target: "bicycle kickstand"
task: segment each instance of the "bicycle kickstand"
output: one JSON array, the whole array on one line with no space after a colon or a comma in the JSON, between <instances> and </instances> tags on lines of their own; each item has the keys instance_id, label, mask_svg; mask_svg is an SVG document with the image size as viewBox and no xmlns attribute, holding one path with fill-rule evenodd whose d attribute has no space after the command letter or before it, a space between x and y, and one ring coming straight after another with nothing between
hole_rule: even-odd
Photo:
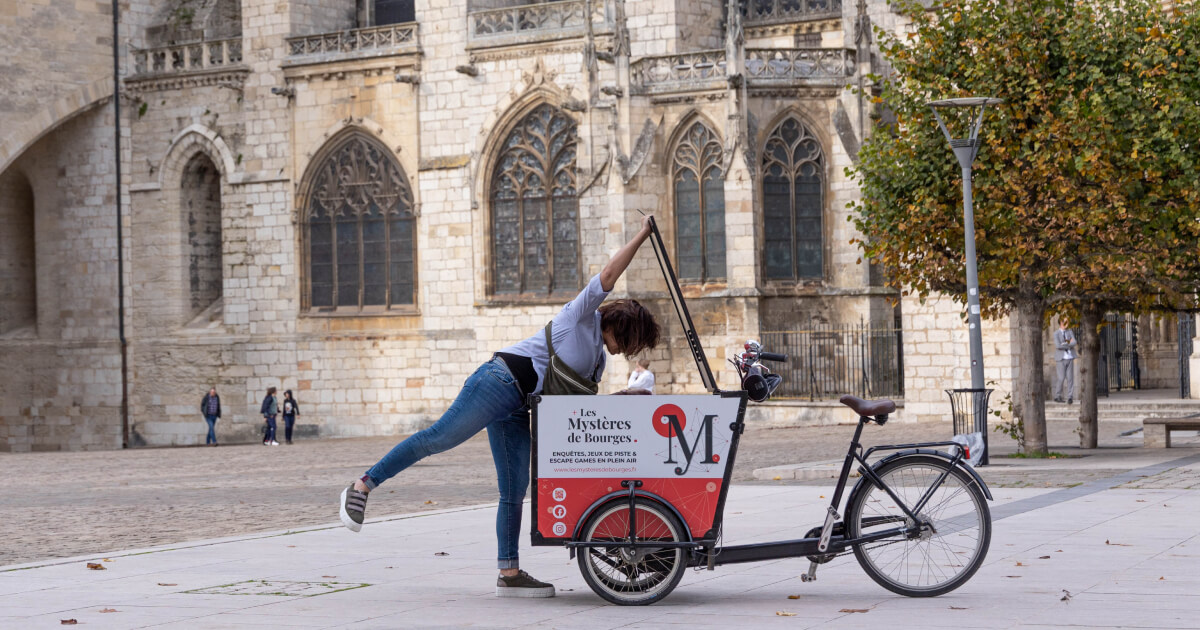
<instances>
[{"instance_id":1,"label":"bicycle kickstand","mask_svg":"<svg viewBox=\"0 0 1200 630\"><path fill-rule=\"evenodd\" d=\"M808 571L800 576L802 582L806 583L811 582L815 582L817 579L816 574L818 563L810 561L810 565Z\"/></svg>"}]
</instances>

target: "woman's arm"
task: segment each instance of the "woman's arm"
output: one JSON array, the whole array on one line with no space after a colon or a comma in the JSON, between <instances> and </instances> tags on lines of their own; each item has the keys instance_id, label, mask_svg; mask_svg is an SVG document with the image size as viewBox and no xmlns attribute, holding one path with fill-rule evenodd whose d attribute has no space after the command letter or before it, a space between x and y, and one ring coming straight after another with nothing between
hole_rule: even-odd
<instances>
[{"instance_id":1,"label":"woman's arm","mask_svg":"<svg viewBox=\"0 0 1200 630\"><path fill-rule=\"evenodd\" d=\"M641 229L632 239L616 252L600 273L601 288L606 292L612 291L617 280L627 268L638 249L651 234L650 221L650 216L646 216L643 220Z\"/></svg>"}]
</instances>

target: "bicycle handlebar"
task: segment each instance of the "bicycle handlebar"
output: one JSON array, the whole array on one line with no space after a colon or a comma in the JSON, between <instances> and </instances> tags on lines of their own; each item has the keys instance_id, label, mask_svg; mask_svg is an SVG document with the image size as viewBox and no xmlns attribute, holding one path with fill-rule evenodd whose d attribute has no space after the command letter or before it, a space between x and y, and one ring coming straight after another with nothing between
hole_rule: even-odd
<instances>
[{"instance_id":1,"label":"bicycle handlebar","mask_svg":"<svg viewBox=\"0 0 1200 630\"><path fill-rule=\"evenodd\" d=\"M768 352L759 352L757 357L761 360L780 362L787 362L788 358L786 354L780 354Z\"/></svg>"}]
</instances>

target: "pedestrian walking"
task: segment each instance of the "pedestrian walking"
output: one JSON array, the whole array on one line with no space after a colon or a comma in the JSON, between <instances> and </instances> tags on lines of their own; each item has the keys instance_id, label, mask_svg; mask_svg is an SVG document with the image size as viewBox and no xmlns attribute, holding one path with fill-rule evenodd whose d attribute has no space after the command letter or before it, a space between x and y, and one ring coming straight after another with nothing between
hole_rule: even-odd
<instances>
[{"instance_id":1,"label":"pedestrian walking","mask_svg":"<svg viewBox=\"0 0 1200 630\"><path fill-rule=\"evenodd\" d=\"M276 440L276 420L279 410L278 402L275 394L277 390L275 387L269 387L261 405L260 412L264 416L265 424L263 444L273 446L280 445Z\"/></svg>"},{"instance_id":2,"label":"pedestrian walking","mask_svg":"<svg viewBox=\"0 0 1200 630\"><path fill-rule=\"evenodd\" d=\"M207 428L206 445L217 446L217 440L215 434L215 424L221 414L220 399L214 386L202 399L201 406L201 412L207 424Z\"/></svg>"},{"instance_id":3,"label":"pedestrian walking","mask_svg":"<svg viewBox=\"0 0 1200 630\"><path fill-rule=\"evenodd\" d=\"M642 389L646 390L652 394L654 393L655 379L654 375L649 369L650 361L646 358L642 358L637 361L634 369L631 374L628 382L627 389Z\"/></svg>"},{"instance_id":4,"label":"pedestrian walking","mask_svg":"<svg viewBox=\"0 0 1200 630\"><path fill-rule=\"evenodd\" d=\"M1072 332L1069 328L1069 321L1065 319L1060 322L1060 329L1054 333L1055 351L1055 357L1057 368L1054 390L1054 402L1063 402L1064 389L1067 404L1073 404L1074 386L1073 362L1076 357L1076 340Z\"/></svg>"},{"instance_id":5,"label":"pedestrian walking","mask_svg":"<svg viewBox=\"0 0 1200 630\"><path fill-rule=\"evenodd\" d=\"M518 551L524 498L529 481L531 449L530 414L526 401L529 394L595 393L606 364L605 352L632 356L657 345L660 328L649 311L635 300L619 300L600 306L651 231L648 217L640 230L543 329L516 344L501 349L469 376L452 405L434 425L405 439L342 492L338 511L345 526L355 532L362 528L368 494L379 485L427 456L454 448L486 427L497 474L500 498L497 511L496 530L498 546L496 596L501 597L554 597L554 585L539 581L520 569Z\"/></svg>"},{"instance_id":6,"label":"pedestrian walking","mask_svg":"<svg viewBox=\"0 0 1200 630\"><path fill-rule=\"evenodd\" d=\"M285 444L292 445L292 441L293 429L296 417L299 413L298 403L294 398L291 390L285 390L281 411L285 426Z\"/></svg>"}]
</instances>

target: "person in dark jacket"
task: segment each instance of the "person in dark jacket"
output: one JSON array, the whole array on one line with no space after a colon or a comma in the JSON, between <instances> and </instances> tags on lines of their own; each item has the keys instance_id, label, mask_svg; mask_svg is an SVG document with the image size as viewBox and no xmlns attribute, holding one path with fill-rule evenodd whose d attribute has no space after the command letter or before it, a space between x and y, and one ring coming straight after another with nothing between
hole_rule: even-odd
<instances>
[{"instance_id":1,"label":"person in dark jacket","mask_svg":"<svg viewBox=\"0 0 1200 630\"><path fill-rule=\"evenodd\" d=\"M276 391L276 387L269 387L263 400L260 412L263 416L266 424L263 443L265 445L276 446L280 444L276 440L276 418L279 412L277 399L275 395Z\"/></svg>"},{"instance_id":2,"label":"person in dark jacket","mask_svg":"<svg viewBox=\"0 0 1200 630\"><path fill-rule=\"evenodd\" d=\"M293 395L291 390L285 390L284 395L281 412L285 425L285 442L288 446L292 444L292 435L296 416L299 415L298 404Z\"/></svg>"},{"instance_id":3,"label":"person in dark jacket","mask_svg":"<svg viewBox=\"0 0 1200 630\"><path fill-rule=\"evenodd\" d=\"M206 445L217 446L217 440L215 434L215 423L221 414L220 399L214 386L202 399L201 406L201 412L207 424L208 428L206 439Z\"/></svg>"}]
</instances>

